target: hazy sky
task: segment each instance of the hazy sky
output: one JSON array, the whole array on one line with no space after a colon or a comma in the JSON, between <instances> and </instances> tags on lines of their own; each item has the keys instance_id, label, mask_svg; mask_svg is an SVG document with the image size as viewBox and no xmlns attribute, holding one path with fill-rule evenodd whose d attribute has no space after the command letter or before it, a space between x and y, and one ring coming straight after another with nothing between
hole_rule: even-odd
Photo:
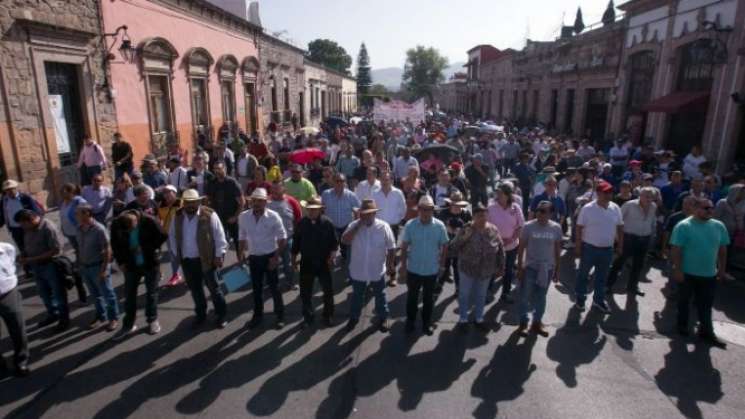
<instances>
[{"instance_id":1,"label":"hazy sky","mask_svg":"<svg viewBox=\"0 0 745 419\"><path fill-rule=\"evenodd\" d=\"M522 48L527 32L532 40L549 40L557 37L563 13L565 24L570 25L574 22L577 7L582 6L584 21L587 26L599 21L607 5L608 0L259 0L262 25L273 32L284 30L297 45L306 48L309 41L318 38L337 40L355 60L362 41L366 43L373 68L402 67L405 59L405 50L419 44L435 47L452 62L466 61L465 51L478 44L489 43L499 48ZM616 6L627 0L615 0Z\"/></svg>"}]
</instances>

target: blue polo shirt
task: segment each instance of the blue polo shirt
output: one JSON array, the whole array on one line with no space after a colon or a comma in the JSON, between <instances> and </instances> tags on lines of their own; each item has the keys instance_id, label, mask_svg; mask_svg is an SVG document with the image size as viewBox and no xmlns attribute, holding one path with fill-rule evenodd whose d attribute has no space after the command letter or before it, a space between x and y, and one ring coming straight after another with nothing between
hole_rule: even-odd
<instances>
[{"instance_id":1,"label":"blue polo shirt","mask_svg":"<svg viewBox=\"0 0 745 419\"><path fill-rule=\"evenodd\" d=\"M550 201L553 206L552 220L559 222L562 216L566 216L566 207L563 199L557 195L549 198L545 191L541 194L534 196L530 204L530 211L535 212L539 203L542 201Z\"/></svg>"},{"instance_id":2,"label":"blue polo shirt","mask_svg":"<svg viewBox=\"0 0 745 419\"><path fill-rule=\"evenodd\" d=\"M435 218L428 224L423 224L418 217L411 220L406 223L401 241L408 244L407 267L408 271L418 275L427 276L437 275L439 268L439 256L441 247L448 242L447 230L443 222Z\"/></svg>"}]
</instances>

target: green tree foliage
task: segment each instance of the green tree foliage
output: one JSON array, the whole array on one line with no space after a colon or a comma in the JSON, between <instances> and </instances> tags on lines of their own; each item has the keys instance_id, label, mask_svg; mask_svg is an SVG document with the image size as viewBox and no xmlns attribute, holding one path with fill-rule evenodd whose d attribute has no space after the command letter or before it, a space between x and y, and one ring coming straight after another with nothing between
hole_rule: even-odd
<instances>
[{"instance_id":1,"label":"green tree foliage","mask_svg":"<svg viewBox=\"0 0 745 419\"><path fill-rule=\"evenodd\" d=\"M584 25L583 19L582 12L580 7L578 7L576 16L574 24L574 30L576 34L578 34L582 32L585 28L585 23Z\"/></svg>"},{"instance_id":2,"label":"green tree foliage","mask_svg":"<svg viewBox=\"0 0 745 419\"><path fill-rule=\"evenodd\" d=\"M418 46L415 48L409 49L406 54L407 56L402 79L402 85L409 93L414 98L427 97L431 105L433 102L433 96L438 84L444 80L444 76L443 72L448 65L448 61L446 57L441 56L438 50L432 47L426 48L422 46Z\"/></svg>"},{"instance_id":3,"label":"green tree foliage","mask_svg":"<svg viewBox=\"0 0 745 419\"><path fill-rule=\"evenodd\" d=\"M350 74L349 69L352 64L352 57L346 52L344 48L339 45L334 41L326 39L317 39L308 43L308 50L305 56L310 60L348 75Z\"/></svg>"},{"instance_id":4,"label":"green tree foliage","mask_svg":"<svg viewBox=\"0 0 745 419\"><path fill-rule=\"evenodd\" d=\"M362 42L357 59L357 72L356 76L357 80L357 94L363 105L368 106L371 104L368 97L372 83L371 69L369 56L365 44Z\"/></svg>"}]
</instances>

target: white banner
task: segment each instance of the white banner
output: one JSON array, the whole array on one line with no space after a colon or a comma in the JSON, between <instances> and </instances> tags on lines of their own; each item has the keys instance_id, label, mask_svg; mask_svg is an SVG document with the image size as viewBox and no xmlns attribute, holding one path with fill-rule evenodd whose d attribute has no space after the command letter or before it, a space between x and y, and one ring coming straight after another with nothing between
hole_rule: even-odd
<instances>
[{"instance_id":1,"label":"white banner","mask_svg":"<svg viewBox=\"0 0 745 419\"><path fill-rule=\"evenodd\" d=\"M70 142L64 110L63 100L61 95L49 95L49 109L54 127L58 152L59 154L71 152Z\"/></svg>"},{"instance_id":2,"label":"white banner","mask_svg":"<svg viewBox=\"0 0 745 419\"><path fill-rule=\"evenodd\" d=\"M411 104L397 100L393 100L386 102L379 99L374 99L373 118L376 121L406 121L407 119L415 123L425 121L425 100L421 99Z\"/></svg>"}]
</instances>

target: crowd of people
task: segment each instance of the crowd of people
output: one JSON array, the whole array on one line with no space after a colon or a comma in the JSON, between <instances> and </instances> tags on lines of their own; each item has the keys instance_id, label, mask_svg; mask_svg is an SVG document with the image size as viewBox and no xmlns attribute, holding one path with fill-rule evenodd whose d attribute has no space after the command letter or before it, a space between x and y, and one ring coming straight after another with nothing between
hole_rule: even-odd
<instances>
[{"instance_id":1,"label":"crowd of people","mask_svg":"<svg viewBox=\"0 0 745 419\"><path fill-rule=\"evenodd\" d=\"M200 134L195 150L185 150L173 142L162 156L148 155L136 166L132 148L121 135L115 135L110 157L91 138L86 140L78 162L81 183L61 186L58 225L45 215L45 208L11 179L4 181L0 225L5 225L17 246L0 242L0 312L14 343L16 373L28 375L28 347L16 266L34 280L47 314L37 327L55 325L59 332L71 327L67 290L76 284L81 301L91 299L96 309L88 327L110 331L117 342L135 333L139 284L145 282L145 313L148 334L159 334L158 295L160 288L187 286L194 301L194 328L202 328L208 317L207 287L213 308L215 328L226 328L229 317L221 279L227 253L234 250L239 264L249 268L253 293L253 315L247 327L260 328L264 319L264 289L271 291L275 328L285 327L284 293L299 288L303 327L313 327L315 315L312 302L316 278L323 293L322 324L334 326L334 287L351 286L348 331L358 325L368 288L374 296L375 324L382 333L390 330L386 288L407 284L405 332L434 334L433 304L451 282L459 304L458 330L490 330L483 311L498 291L498 304L515 304L521 333L550 334L542 322L550 283L560 281L561 258L574 254L579 260L572 299L575 309L583 311L592 288L592 308L605 315L610 311L607 301L621 279L627 260L632 260L625 286L628 299L645 296L641 283L648 259L668 260L671 297L677 299L677 328L680 335L689 335L689 306L695 302L701 340L722 348L726 346L713 332L711 313L717 282L731 280L738 258L745 250L745 175L721 178L696 146L684 157L624 138L604 143L558 134L539 127L512 127L474 132L463 117L441 117L417 123L406 121L326 125L315 135L270 130L263 139L221 129L216 140ZM111 278L112 264L124 275L123 315ZM343 266L348 282L334 285L331 272ZM63 257L64 240L74 249L74 262ZM171 269L160 267L168 259Z\"/></svg>"}]
</instances>

